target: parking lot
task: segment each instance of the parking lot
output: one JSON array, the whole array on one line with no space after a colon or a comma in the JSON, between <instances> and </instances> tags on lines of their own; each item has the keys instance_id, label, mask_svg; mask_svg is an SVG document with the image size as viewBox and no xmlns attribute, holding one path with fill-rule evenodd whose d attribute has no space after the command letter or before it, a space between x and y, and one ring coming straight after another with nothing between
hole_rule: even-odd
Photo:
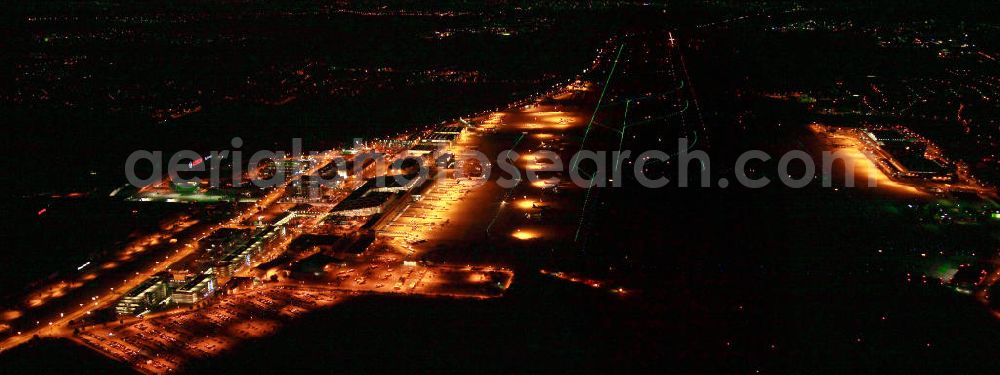
<instances>
[{"instance_id":1,"label":"parking lot","mask_svg":"<svg viewBox=\"0 0 1000 375\"><path fill-rule=\"evenodd\" d=\"M89 328L77 335L75 339L113 358L127 363L142 372L159 374L172 372L181 368L187 360L212 356L226 350L242 340L273 334L282 324L310 311L334 304L342 298L342 294L334 290L272 285L242 293L223 296L204 307L141 320L123 325L115 322Z\"/></svg>"}]
</instances>

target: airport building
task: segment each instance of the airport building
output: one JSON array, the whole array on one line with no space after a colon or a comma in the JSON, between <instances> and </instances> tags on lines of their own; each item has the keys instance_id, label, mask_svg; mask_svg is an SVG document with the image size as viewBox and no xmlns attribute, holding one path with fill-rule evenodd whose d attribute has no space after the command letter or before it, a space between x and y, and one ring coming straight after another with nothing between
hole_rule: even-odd
<instances>
[{"instance_id":1,"label":"airport building","mask_svg":"<svg viewBox=\"0 0 1000 375\"><path fill-rule=\"evenodd\" d=\"M288 190L288 198L299 201L309 201L316 202L322 200L325 192L329 189L338 187L343 184L344 178L336 174L329 178L325 178L320 176L307 175L301 176L291 183Z\"/></svg>"},{"instance_id":2,"label":"airport building","mask_svg":"<svg viewBox=\"0 0 1000 375\"><path fill-rule=\"evenodd\" d=\"M218 252L233 248L245 243L251 238L251 230L247 229L229 228L220 228L198 242L200 246L204 251L211 252Z\"/></svg>"},{"instance_id":3,"label":"airport building","mask_svg":"<svg viewBox=\"0 0 1000 375\"><path fill-rule=\"evenodd\" d=\"M463 126L457 126L453 125L451 126L443 126L438 128L434 133L445 134L450 134L458 136L464 134L466 128Z\"/></svg>"},{"instance_id":4,"label":"airport building","mask_svg":"<svg viewBox=\"0 0 1000 375\"><path fill-rule=\"evenodd\" d=\"M296 216L303 217L301 216L316 217L321 216L328 212L326 208L319 206L315 206L311 204L307 203L299 203L292 207L288 209L289 212L293 212Z\"/></svg>"},{"instance_id":5,"label":"airport building","mask_svg":"<svg viewBox=\"0 0 1000 375\"><path fill-rule=\"evenodd\" d=\"M431 134L423 138L416 144L412 146L405 152L406 156L413 156L418 157L436 153L452 145L455 141L465 134L467 127L462 125L443 125L434 130Z\"/></svg>"},{"instance_id":6,"label":"airport building","mask_svg":"<svg viewBox=\"0 0 1000 375\"><path fill-rule=\"evenodd\" d=\"M363 175L368 172L371 172L375 167L375 159L364 155L359 155L349 160L340 159L332 161L325 165L317 171L317 175L325 179L330 180L337 178L344 179L358 175ZM361 160L355 160L359 158Z\"/></svg>"},{"instance_id":7,"label":"airport building","mask_svg":"<svg viewBox=\"0 0 1000 375\"><path fill-rule=\"evenodd\" d=\"M424 181L426 177L416 173L404 175L389 175L376 177L368 180L359 190L363 189L367 191L382 192L398 192L407 191L418 185Z\"/></svg>"},{"instance_id":8,"label":"airport building","mask_svg":"<svg viewBox=\"0 0 1000 375\"><path fill-rule=\"evenodd\" d=\"M368 216L384 212L385 208L391 204L396 198L397 193L388 192L370 191L362 196L346 199L332 209L330 213L334 215L345 216Z\"/></svg>"},{"instance_id":9,"label":"airport building","mask_svg":"<svg viewBox=\"0 0 1000 375\"><path fill-rule=\"evenodd\" d=\"M410 148L406 152L406 156L419 157L428 155L432 155L437 152L444 148L442 144L424 143L419 143Z\"/></svg>"},{"instance_id":10,"label":"airport building","mask_svg":"<svg viewBox=\"0 0 1000 375\"><path fill-rule=\"evenodd\" d=\"M123 296L119 300L115 306L115 311L120 315L134 315L148 309L166 299L168 295L168 281L156 276L142 282L141 284L130 290Z\"/></svg>"},{"instance_id":11,"label":"airport building","mask_svg":"<svg viewBox=\"0 0 1000 375\"><path fill-rule=\"evenodd\" d=\"M865 132L869 138L880 145L883 145L887 142L907 142L912 143L913 139L906 136L897 130L891 129L876 129L874 130L870 130Z\"/></svg>"},{"instance_id":12,"label":"airport building","mask_svg":"<svg viewBox=\"0 0 1000 375\"><path fill-rule=\"evenodd\" d=\"M909 136L895 129L878 129L865 131L863 140L872 149L878 152L876 163L888 175L894 178L917 179L922 179L945 182L953 180L956 176L954 167L941 161L927 157L927 151L928 145L924 142Z\"/></svg>"},{"instance_id":13,"label":"airport building","mask_svg":"<svg viewBox=\"0 0 1000 375\"><path fill-rule=\"evenodd\" d=\"M172 293L171 298L176 304L194 304L212 295L216 288L216 282L215 275L208 273L202 273L192 279Z\"/></svg>"},{"instance_id":14,"label":"airport building","mask_svg":"<svg viewBox=\"0 0 1000 375\"><path fill-rule=\"evenodd\" d=\"M435 132L421 140L421 143L442 144L449 146L460 136L458 134L454 134L442 133Z\"/></svg>"},{"instance_id":15,"label":"airport building","mask_svg":"<svg viewBox=\"0 0 1000 375\"><path fill-rule=\"evenodd\" d=\"M401 175L381 176L369 179L360 187L353 192L330 211L330 215L347 216L367 216L382 213L403 193L424 182L427 178L418 174L410 174L408 175Z\"/></svg>"},{"instance_id":16,"label":"airport building","mask_svg":"<svg viewBox=\"0 0 1000 375\"><path fill-rule=\"evenodd\" d=\"M290 159L275 161L273 165L275 174L283 174L286 179L301 175L315 164L311 159L302 158L304 159Z\"/></svg>"},{"instance_id":17,"label":"airport building","mask_svg":"<svg viewBox=\"0 0 1000 375\"><path fill-rule=\"evenodd\" d=\"M247 244L228 253L219 260L213 267L213 273L222 281L227 280L245 267L250 267L257 258L264 253L268 246L280 237L278 233L283 229L279 226L273 226L268 230L258 234Z\"/></svg>"}]
</instances>

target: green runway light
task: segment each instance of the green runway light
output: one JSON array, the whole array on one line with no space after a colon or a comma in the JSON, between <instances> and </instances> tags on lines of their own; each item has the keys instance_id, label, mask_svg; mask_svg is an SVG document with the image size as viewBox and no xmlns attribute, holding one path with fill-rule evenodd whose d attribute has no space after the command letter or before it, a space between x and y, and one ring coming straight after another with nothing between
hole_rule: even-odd
<instances>
[{"instance_id":1,"label":"green runway light","mask_svg":"<svg viewBox=\"0 0 1000 375\"><path fill-rule=\"evenodd\" d=\"M581 143L580 151L582 151L584 147L591 128L594 122L597 113L600 108L608 86L610 85L611 79L617 66L621 54L625 46L623 43L617 52L615 60L606 80L605 84L603 87L597 103L589 121L582 140ZM571 170L576 168L578 161L569 169Z\"/></svg>"}]
</instances>

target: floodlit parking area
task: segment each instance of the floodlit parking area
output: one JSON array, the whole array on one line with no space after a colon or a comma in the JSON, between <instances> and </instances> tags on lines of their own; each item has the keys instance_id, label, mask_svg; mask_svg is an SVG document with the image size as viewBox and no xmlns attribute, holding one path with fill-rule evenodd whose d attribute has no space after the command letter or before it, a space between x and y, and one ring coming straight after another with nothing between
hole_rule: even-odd
<instances>
[{"instance_id":1,"label":"floodlit parking area","mask_svg":"<svg viewBox=\"0 0 1000 375\"><path fill-rule=\"evenodd\" d=\"M181 310L155 317L131 321L123 325L116 322L88 328L78 334L75 339L117 360L127 363L142 372L159 374L177 371L190 359L214 356L232 347L241 340L270 335L277 331L282 324L311 310L332 305L342 298L341 293L326 289L314 289L275 285L263 287L246 292L221 297L204 307L190 310Z\"/></svg>"}]
</instances>

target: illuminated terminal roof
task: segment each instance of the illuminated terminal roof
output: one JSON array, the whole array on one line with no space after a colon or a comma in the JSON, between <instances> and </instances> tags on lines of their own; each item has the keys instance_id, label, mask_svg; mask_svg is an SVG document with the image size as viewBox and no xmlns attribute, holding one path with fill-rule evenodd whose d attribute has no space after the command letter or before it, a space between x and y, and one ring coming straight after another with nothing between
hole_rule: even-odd
<instances>
[{"instance_id":1,"label":"illuminated terminal roof","mask_svg":"<svg viewBox=\"0 0 1000 375\"><path fill-rule=\"evenodd\" d=\"M424 177L414 173L413 174L399 175L392 175L380 176L367 180L364 186L360 189L380 191L393 191L408 190L424 180Z\"/></svg>"},{"instance_id":2,"label":"illuminated terminal roof","mask_svg":"<svg viewBox=\"0 0 1000 375\"><path fill-rule=\"evenodd\" d=\"M380 213L383 208L394 199L397 193L406 191L423 182L426 178L415 173L405 175L397 175L381 176L369 179L360 187L333 208L329 213L348 216L362 216Z\"/></svg>"},{"instance_id":3,"label":"illuminated terminal roof","mask_svg":"<svg viewBox=\"0 0 1000 375\"><path fill-rule=\"evenodd\" d=\"M199 275L174 292L171 297L177 304L192 304L197 302L202 299L207 297L213 293L215 289L215 279L214 275L208 274L199 274Z\"/></svg>"},{"instance_id":4,"label":"illuminated terminal roof","mask_svg":"<svg viewBox=\"0 0 1000 375\"><path fill-rule=\"evenodd\" d=\"M237 246L249 240L251 236L251 232L249 229L227 228L221 228L215 231L214 231L208 236L199 241L199 243L205 250L210 251L220 249L224 249Z\"/></svg>"},{"instance_id":5,"label":"illuminated terminal roof","mask_svg":"<svg viewBox=\"0 0 1000 375\"><path fill-rule=\"evenodd\" d=\"M461 134L464 130L465 128L461 126L442 126L435 131L435 133L444 134Z\"/></svg>"},{"instance_id":6,"label":"illuminated terminal roof","mask_svg":"<svg viewBox=\"0 0 1000 375\"><path fill-rule=\"evenodd\" d=\"M396 193L388 192L370 192L363 196L352 199L346 199L332 209L331 213L351 216L360 215L368 215L381 212L382 208L389 203Z\"/></svg>"},{"instance_id":7,"label":"illuminated terminal roof","mask_svg":"<svg viewBox=\"0 0 1000 375\"><path fill-rule=\"evenodd\" d=\"M457 134L453 134L439 133L436 132L422 139L422 142L443 143L451 142L455 140L458 136Z\"/></svg>"},{"instance_id":8,"label":"illuminated terminal roof","mask_svg":"<svg viewBox=\"0 0 1000 375\"><path fill-rule=\"evenodd\" d=\"M209 274L199 274L199 275L186 283L186 284L177 290L180 292L186 292L202 290L204 288L211 285L214 277Z\"/></svg>"},{"instance_id":9,"label":"illuminated terminal roof","mask_svg":"<svg viewBox=\"0 0 1000 375\"><path fill-rule=\"evenodd\" d=\"M162 280L157 277L151 277L129 291L124 297L138 297L151 292L156 288L160 286Z\"/></svg>"},{"instance_id":10,"label":"illuminated terminal roof","mask_svg":"<svg viewBox=\"0 0 1000 375\"><path fill-rule=\"evenodd\" d=\"M928 145L924 142L915 139L898 130L892 129L875 129L864 132L867 138L871 139L887 157L882 165L890 170L886 172L893 176L900 177L944 179L949 179L953 177L954 170L951 166L944 164L940 161L928 158L926 152Z\"/></svg>"},{"instance_id":11,"label":"illuminated terminal roof","mask_svg":"<svg viewBox=\"0 0 1000 375\"><path fill-rule=\"evenodd\" d=\"M868 136L873 140L880 143L891 142L912 142L912 139L908 137L896 130L888 129L880 129L876 130L871 130L866 132Z\"/></svg>"}]
</instances>

